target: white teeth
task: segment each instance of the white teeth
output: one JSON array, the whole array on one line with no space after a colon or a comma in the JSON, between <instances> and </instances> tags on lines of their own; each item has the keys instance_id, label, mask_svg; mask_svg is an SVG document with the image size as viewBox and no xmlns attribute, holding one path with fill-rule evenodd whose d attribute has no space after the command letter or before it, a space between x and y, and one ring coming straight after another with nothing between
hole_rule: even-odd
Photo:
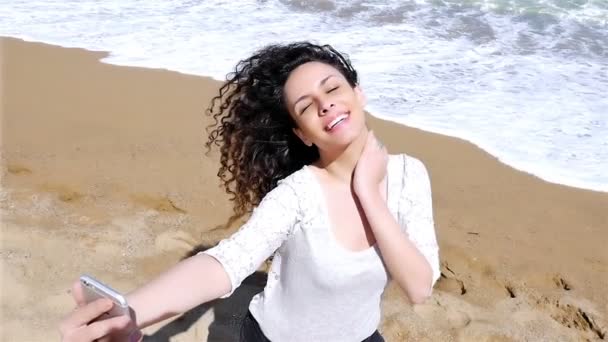
<instances>
[{"instance_id":1,"label":"white teeth","mask_svg":"<svg viewBox=\"0 0 608 342\"><path fill-rule=\"evenodd\" d=\"M327 130L330 130L334 128L338 123L347 118L348 115L344 114L343 114L341 115L340 115L333 120L326 126Z\"/></svg>"}]
</instances>

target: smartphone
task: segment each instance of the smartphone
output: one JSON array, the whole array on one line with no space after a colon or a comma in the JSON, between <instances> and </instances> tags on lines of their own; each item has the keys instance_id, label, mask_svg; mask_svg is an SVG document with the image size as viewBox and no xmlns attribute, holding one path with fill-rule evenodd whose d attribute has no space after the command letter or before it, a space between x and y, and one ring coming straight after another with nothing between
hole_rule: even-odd
<instances>
[{"instance_id":1,"label":"smartphone","mask_svg":"<svg viewBox=\"0 0 608 342\"><path fill-rule=\"evenodd\" d=\"M115 290L92 277L87 275L82 275L80 278L80 282L82 286L86 303L89 303L101 298L107 298L113 301L114 304L111 310L105 313L101 316L95 319L96 321L129 314L129 307L125 298L125 297Z\"/></svg>"}]
</instances>

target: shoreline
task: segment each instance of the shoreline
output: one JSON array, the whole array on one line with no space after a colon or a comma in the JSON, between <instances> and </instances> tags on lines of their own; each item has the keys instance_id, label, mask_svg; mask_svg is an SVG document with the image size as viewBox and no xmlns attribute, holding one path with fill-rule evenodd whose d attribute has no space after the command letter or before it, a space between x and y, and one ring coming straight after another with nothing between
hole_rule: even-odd
<instances>
[{"instance_id":1,"label":"shoreline","mask_svg":"<svg viewBox=\"0 0 608 342\"><path fill-rule=\"evenodd\" d=\"M552 176L539 176L541 175L529 171L524 167L518 167L524 163L516 162L509 163L497 155L499 153L493 153L488 149L484 148L481 143L478 143L470 139L464 137L466 134L455 131L451 134L445 130L436 130L425 127L421 127L404 123L395 118L391 118L387 116L381 116L369 113L373 116L378 119L391 122L403 126L414 129L418 129L424 132L435 134L463 141L472 145L476 148L488 154L502 164L518 172L521 172L536 178L551 185L561 186L574 189L601 193L608 193L608 185L593 184L568 180L558 181L556 177Z\"/></svg>"},{"instance_id":2,"label":"shoreline","mask_svg":"<svg viewBox=\"0 0 608 342\"><path fill-rule=\"evenodd\" d=\"M543 172L532 172L533 167L529 167L521 166L527 163L515 160L508 163L509 158L500 155L500 152L484 147L485 144L478 141L481 139L467 138L467 133L463 131L435 129L427 127L422 127L418 125L413 125L399 121L399 118L393 118L387 115L373 114L373 111L369 111L370 115L378 119L392 122L406 127L419 129L426 132L450 137L465 141L484 151L494 157L502 163L518 171L526 173L538 178L543 181L557 185L603 193L608 193L608 184L591 183L565 179L561 176L548 175L541 175ZM183 72L162 67L146 67L124 64L119 64L103 61L105 59L111 56L111 52L100 50L90 50L86 48L59 44L36 40L27 40L22 38L6 36L0 36L0 39L15 39L30 43L51 45L71 49L81 49L95 53L100 53L99 61L107 65L160 71L173 72L186 76L207 78L222 84L223 80L217 79L212 76Z\"/></svg>"},{"instance_id":3,"label":"shoreline","mask_svg":"<svg viewBox=\"0 0 608 342\"><path fill-rule=\"evenodd\" d=\"M204 156L204 128L209 121L203 112L220 83L211 79L164 70L117 66L98 62L104 53L1 38L5 82L2 130L2 195L0 199L3 220L2 291L3 338L10 340L45 340L60 314L68 311L72 304L66 290L79 273L92 273L122 291L128 291L167 268L201 243L211 245L239 228L236 224L218 230L231 213L230 202L217 181L217 152ZM608 255L602 252L608 236L608 194L550 183L512 168L466 140L431 133L369 116L370 125L392 153L407 153L422 160L429 170L433 192L434 213L443 273L430 303L411 308L392 285L384 295L382 332L390 340L424 338L440 341L498 339L570 340L598 338L608 327ZM189 340L214 334L213 325L228 334L232 326L222 324L221 316L247 301L235 299L222 309L206 310L186 327L176 324L172 340ZM145 331L156 334L169 324L165 322ZM31 329L17 328L27 319Z\"/></svg>"}]
</instances>

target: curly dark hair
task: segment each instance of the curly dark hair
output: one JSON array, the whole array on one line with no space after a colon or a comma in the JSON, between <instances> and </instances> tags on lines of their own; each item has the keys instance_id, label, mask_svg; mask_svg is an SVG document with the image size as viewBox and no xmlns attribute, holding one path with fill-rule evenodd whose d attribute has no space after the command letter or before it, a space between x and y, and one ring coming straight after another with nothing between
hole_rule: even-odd
<instances>
[{"instance_id":1,"label":"curly dark hair","mask_svg":"<svg viewBox=\"0 0 608 342\"><path fill-rule=\"evenodd\" d=\"M220 147L220 161L221 165L217 174L234 204L234 211L237 216L250 212L279 181L302 167L315 161L320 157L316 146L308 147L291 131L296 125L285 106L283 88L290 73L299 66L305 63L314 61L324 63L334 67L343 75L353 88L358 84L357 72L353 68L347 56L340 53L329 45L318 45L307 42L294 42L296 43L269 45L259 50L250 57L241 61L236 65L235 70L227 75L226 82L219 90L219 94L212 99L206 114L213 117L214 121L207 129L209 135L206 143L207 151L214 145Z\"/></svg>"}]
</instances>

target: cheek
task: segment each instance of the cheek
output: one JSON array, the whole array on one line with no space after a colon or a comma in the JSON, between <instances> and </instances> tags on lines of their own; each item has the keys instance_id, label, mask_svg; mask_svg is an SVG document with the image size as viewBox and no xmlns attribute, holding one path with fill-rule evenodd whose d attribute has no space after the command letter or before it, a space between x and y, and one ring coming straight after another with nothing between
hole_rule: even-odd
<instances>
[{"instance_id":1,"label":"cheek","mask_svg":"<svg viewBox=\"0 0 608 342\"><path fill-rule=\"evenodd\" d=\"M315 134L316 132L316 124L313 119L307 118L303 118L300 122L300 130L306 134L307 136L311 136Z\"/></svg>"},{"instance_id":2,"label":"cheek","mask_svg":"<svg viewBox=\"0 0 608 342\"><path fill-rule=\"evenodd\" d=\"M362 105L358 98L354 92L350 92L346 93L341 93L335 100L345 105L350 109L353 110L357 110L362 109Z\"/></svg>"},{"instance_id":3,"label":"cheek","mask_svg":"<svg viewBox=\"0 0 608 342\"><path fill-rule=\"evenodd\" d=\"M360 127L365 125L366 121L366 116L364 111L362 110L354 110L352 111L351 112L351 116L352 122L356 127Z\"/></svg>"},{"instance_id":4,"label":"cheek","mask_svg":"<svg viewBox=\"0 0 608 342\"><path fill-rule=\"evenodd\" d=\"M293 119L296 125L296 126L300 132L301 133L307 136L310 136L311 134L312 129L311 128L313 127L310 119L305 115L301 116L296 119L296 118Z\"/></svg>"}]
</instances>

